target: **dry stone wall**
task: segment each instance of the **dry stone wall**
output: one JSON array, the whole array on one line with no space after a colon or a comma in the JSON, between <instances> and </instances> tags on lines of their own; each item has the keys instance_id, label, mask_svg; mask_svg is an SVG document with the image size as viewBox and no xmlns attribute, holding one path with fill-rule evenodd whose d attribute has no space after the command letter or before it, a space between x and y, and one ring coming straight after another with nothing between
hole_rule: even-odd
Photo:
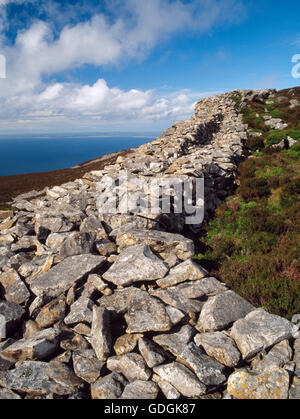
<instances>
[{"instance_id":1,"label":"dry stone wall","mask_svg":"<svg viewBox=\"0 0 300 419\"><path fill-rule=\"evenodd\" d=\"M237 166L246 156L243 144L247 138L247 129L236 109L231 93L200 100L196 106L195 114L191 119L177 123L154 141L135 150L129 157L119 158L115 164L101 171L87 173L82 179L46 190L46 196L27 195L15 198L15 213L0 224L0 399L41 398L95 399L128 398L148 399L211 398L300 398L300 328L287 320L258 309L232 291L193 261L194 245L188 234L198 232L202 224L186 225L186 214L139 212L137 207L130 214L121 212L122 199L116 200L116 213L106 212L97 200L100 192L105 194L107 209L113 204L115 188L126 184L128 194L134 197L138 190L139 181L151 180L156 182L173 177L184 180L205 179L205 219L235 187ZM273 91L243 92L243 98L267 98ZM125 175L120 184L120 173ZM150 194L145 189L143 198ZM111 180L119 182L112 186Z\"/></svg>"}]
</instances>

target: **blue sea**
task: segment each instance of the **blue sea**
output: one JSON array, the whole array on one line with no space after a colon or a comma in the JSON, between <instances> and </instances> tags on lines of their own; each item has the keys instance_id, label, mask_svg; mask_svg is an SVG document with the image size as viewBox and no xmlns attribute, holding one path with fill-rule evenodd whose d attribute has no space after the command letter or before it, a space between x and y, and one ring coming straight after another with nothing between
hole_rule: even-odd
<instances>
[{"instance_id":1,"label":"blue sea","mask_svg":"<svg viewBox=\"0 0 300 419\"><path fill-rule=\"evenodd\" d=\"M84 134L82 135L54 135L14 136L0 137L0 176L41 172L56 170L71 167L84 162L104 155L110 153L136 147L153 140L156 136L137 136L136 134L132 136L112 136Z\"/></svg>"}]
</instances>

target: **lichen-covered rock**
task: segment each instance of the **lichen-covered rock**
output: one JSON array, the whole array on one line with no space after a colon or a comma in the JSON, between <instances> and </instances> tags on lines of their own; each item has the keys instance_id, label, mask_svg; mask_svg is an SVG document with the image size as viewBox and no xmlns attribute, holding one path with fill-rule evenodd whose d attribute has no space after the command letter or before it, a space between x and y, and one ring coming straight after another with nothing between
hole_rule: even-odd
<instances>
[{"instance_id":1,"label":"lichen-covered rock","mask_svg":"<svg viewBox=\"0 0 300 419\"><path fill-rule=\"evenodd\" d=\"M97 380L96 382L91 385L91 393L92 399L102 399L107 400L112 399L116 399L120 398L124 390L124 388L128 383L126 379L120 374L115 372Z\"/></svg>"},{"instance_id":2,"label":"lichen-covered rock","mask_svg":"<svg viewBox=\"0 0 300 419\"><path fill-rule=\"evenodd\" d=\"M183 396L191 398L195 398L200 396L206 393L206 386L200 382L190 369L181 364L174 362L174 363L158 366L154 368L154 372L158 375L164 380L168 382L180 392Z\"/></svg>"},{"instance_id":3,"label":"lichen-covered rock","mask_svg":"<svg viewBox=\"0 0 300 419\"><path fill-rule=\"evenodd\" d=\"M131 382L136 380L140 380L145 381L149 380L151 373L150 369L148 368L143 358L140 354L133 353L129 353L121 356L115 356L107 359L107 367L109 370L121 373L125 376L127 380Z\"/></svg>"},{"instance_id":4,"label":"lichen-covered rock","mask_svg":"<svg viewBox=\"0 0 300 419\"><path fill-rule=\"evenodd\" d=\"M289 376L288 372L280 368L276 367L262 373L262 374L257 375L243 371L238 371L234 373L229 377L227 389L229 394L238 399L288 399L289 383Z\"/></svg>"},{"instance_id":5,"label":"lichen-covered rock","mask_svg":"<svg viewBox=\"0 0 300 419\"><path fill-rule=\"evenodd\" d=\"M239 362L241 358L241 354L238 349L233 339L232 339L223 332L216 332L212 333L207 333L197 334L194 339L197 346L202 347L209 356L214 358L222 364L228 367L235 367Z\"/></svg>"},{"instance_id":6,"label":"lichen-covered rock","mask_svg":"<svg viewBox=\"0 0 300 419\"><path fill-rule=\"evenodd\" d=\"M147 292L139 290L139 292L132 293L129 297L128 304L128 311L125 317L128 327L126 331L128 333L142 333L151 331L153 332L168 331L172 328L171 322L164 305L157 299L150 296Z\"/></svg>"},{"instance_id":7,"label":"lichen-covered rock","mask_svg":"<svg viewBox=\"0 0 300 419\"><path fill-rule=\"evenodd\" d=\"M105 361L110 354L112 349L111 324L111 315L109 311L104 308L101 308L94 306L93 311L92 325L90 342L97 356L100 361Z\"/></svg>"},{"instance_id":8,"label":"lichen-covered rock","mask_svg":"<svg viewBox=\"0 0 300 419\"><path fill-rule=\"evenodd\" d=\"M39 396L40 395L44 395L55 394L61 396L75 393L82 384L82 381L72 372L70 368L63 364L58 362L54 362L24 361L19 363L15 369L8 371L2 380L6 388L15 391Z\"/></svg>"},{"instance_id":9,"label":"lichen-covered rock","mask_svg":"<svg viewBox=\"0 0 300 419\"><path fill-rule=\"evenodd\" d=\"M44 274L38 277L31 285L31 291L37 296L42 296L46 294L49 297L55 298L57 297L69 289L72 285L76 284L86 275L99 268L103 265L105 258L101 256L86 255L71 256L55 266Z\"/></svg>"},{"instance_id":10,"label":"lichen-covered rock","mask_svg":"<svg viewBox=\"0 0 300 419\"><path fill-rule=\"evenodd\" d=\"M121 251L127 247L141 244L150 246L151 249L162 255L163 258L167 258L170 254L174 254L181 260L185 260L194 256L194 245L192 241L180 235L153 230L143 230L133 229L126 232L121 232L117 235L116 242L120 250Z\"/></svg>"},{"instance_id":11,"label":"lichen-covered rock","mask_svg":"<svg viewBox=\"0 0 300 419\"><path fill-rule=\"evenodd\" d=\"M3 272L0 276L0 286L4 287L6 301L18 304L22 304L27 302L30 297L30 293L24 283L21 279L17 272L13 270L7 272Z\"/></svg>"},{"instance_id":12,"label":"lichen-covered rock","mask_svg":"<svg viewBox=\"0 0 300 419\"><path fill-rule=\"evenodd\" d=\"M201 311L204 303L195 299L186 298L179 288L176 286L174 287L170 287L166 289L161 289L161 288L154 290L150 290L149 293L153 296L158 298L166 304L178 309L184 313L188 313L192 312L197 313Z\"/></svg>"},{"instance_id":13,"label":"lichen-covered rock","mask_svg":"<svg viewBox=\"0 0 300 419\"><path fill-rule=\"evenodd\" d=\"M163 363L167 360L167 355L163 350L162 352L161 348L150 340L146 338L140 338L138 342L139 353L140 352L149 368L152 368Z\"/></svg>"},{"instance_id":14,"label":"lichen-covered rock","mask_svg":"<svg viewBox=\"0 0 300 419\"><path fill-rule=\"evenodd\" d=\"M233 326L231 332L231 336L235 341L245 360L252 357L262 350L267 349L283 340L287 339L296 338L299 332L297 327L287 320L278 316L270 314L261 309L250 312L244 319L237 320Z\"/></svg>"},{"instance_id":15,"label":"lichen-covered rock","mask_svg":"<svg viewBox=\"0 0 300 419\"><path fill-rule=\"evenodd\" d=\"M195 374L201 382L207 386L218 386L226 381L225 367L213 358L206 355L203 350L195 345L195 343L191 342L185 348L182 352L178 355L177 360L191 369Z\"/></svg>"},{"instance_id":16,"label":"lichen-covered rock","mask_svg":"<svg viewBox=\"0 0 300 419\"><path fill-rule=\"evenodd\" d=\"M263 371L269 369L273 367L279 367L283 368L292 358L293 353L288 340L285 340L272 347L270 351L264 357L261 352L251 363L251 368L257 372Z\"/></svg>"},{"instance_id":17,"label":"lichen-covered rock","mask_svg":"<svg viewBox=\"0 0 300 419\"><path fill-rule=\"evenodd\" d=\"M121 397L121 399L145 399L147 400L156 399L158 395L159 389L158 385L153 382L138 380L134 381L134 382L127 384Z\"/></svg>"},{"instance_id":18,"label":"lichen-covered rock","mask_svg":"<svg viewBox=\"0 0 300 419\"><path fill-rule=\"evenodd\" d=\"M175 400L180 398L181 396L180 392L173 386L168 382L164 380L160 377L158 375L154 374L152 378L153 381L158 384L162 392L166 398L167 399Z\"/></svg>"},{"instance_id":19,"label":"lichen-covered rock","mask_svg":"<svg viewBox=\"0 0 300 419\"><path fill-rule=\"evenodd\" d=\"M181 328L178 332L174 333L158 335L153 338L154 342L155 342L165 350L170 352L177 357L180 355L191 341L196 332L193 327L189 325L186 325L181 327Z\"/></svg>"},{"instance_id":20,"label":"lichen-covered rock","mask_svg":"<svg viewBox=\"0 0 300 419\"><path fill-rule=\"evenodd\" d=\"M65 299L59 298L54 300L53 300L45 306L40 310L38 316L37 314L36 321L37 325L41 328L45 328L51 326L55 323L59 321L64 319L66 311L66 304L64 300Z\"/></svg>"},{"instance_id":21,"label":"lichen-covered rock","mask_svg":"<svg viewBox=\"0 0 300 419\"><path fill-rule=\"evenodd\" d=\"M61 334L61 331L57 329L46 329L35 334L32 338L20 340L14 343L1 352L1 355L5 357L16 361L35 360L43 360L51 355L55 352L58 347Z\"/></svg>"},{"instance_id":22,"label":"lichen-covered rock","mask_svg":"<svg viewBox=\"0 0 300 419\"><path fill-rule=\"evenodd\" d=\"M92 323L93 314L92 310L93 310L94 303L90 298L83 296L81 296L78 300L71 305L71 310L68 316L64 318L64 322L69 325L70 324L74 324L82 322Z\"/></svg>"},{"instance_id":23,"label":"lichen-covered rock","mask_svg":"<svg viewBox=\"0 0 300 419\"><path fill-rule=\"evenodd\" d=\"M164 277L168 271L168 266L163 261L153 254L149 246L143 245L137 245L128 248L122 252L110 269L103 274L103 278L108 281L113 283L118 286L127 286L137 282L153 281Z\"/></svg>"},{"instance_id":24,"label":"lichen-covered rock","mask_svg":"<svg viewBox=\"0 0 300 419\"><path fill-rule=\"evenodd\" d=\"M126 354L132 352L136 347L139 340L139 339L143 337L143 334L127 334L120 336L116 341L114 345L114 350L116 354L118 356Z\"/></svg>"},{"instance_id":25,"label":"lichen-covered rock","mask_svg":"<svg viewBox=\"0 0 300 419\"><path fill-rule=\"evenodd\" d=\"M200 331L217 331L225 329L237 320L246 316L247 314L255 309L250 303L232 291L227 291L209 299L204 305L200 314L199 320L196 328Z\"/></svg>"},{"instance_id":26,"label":"lichen-covered rock","mask_svg":"<svg viewBox=\"0 0 300 419\"><path fill-rule=\"evenodd\" d=\"M168 275L164 278L157 281L157 285L162 288L167 288L178 284L187 281L195 281L204 277L208 275L207 271L197 264L190 259L182 263L171 269Z\"/></svg>"},{"instance_id":27,"label":"lichen-covered rock","mask_svg":"<svg viewBox=\"0 0 300 419\"><path fill-rule=\"evenodd\" d=\"M77 376L85 381L90 384L95 382L100 376L101 370L105 362L98 360L94 351L90 349L85 350L77 351L73 352L73 361L74 371Z\"/></svg>"}]
</instances>

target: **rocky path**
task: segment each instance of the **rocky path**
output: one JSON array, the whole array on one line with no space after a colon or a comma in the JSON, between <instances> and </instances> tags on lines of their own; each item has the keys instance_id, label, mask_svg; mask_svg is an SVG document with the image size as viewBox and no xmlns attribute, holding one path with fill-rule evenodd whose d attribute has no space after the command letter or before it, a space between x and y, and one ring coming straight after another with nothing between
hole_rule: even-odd
<instances>
[{"instance_id":1,"label":"rocky path","mask_svg":"<svg viewBox=\"0 0 300 419\"><path fill-rule=\"evenodd\" d=\"M205 189L205 218L209 217L211 213L234 188L238 164L245 156L243 143L248 133L229 93L202 100L197 104L195 115L190 119L176 124L151 143L141 146L129 156L120 156L115 163L100 170L87 173L83 178L47 190L44 197L29 194L18 197L14 203L15 213L0 223L0 399L39 398L99 399L214 398L300 398L300 339L299 328L287 320L258 309L236 294L194 262L194 244L188 234L198 232L202 224L185 225L187 213L165 213L154 214L136 207L128 215L121 212L122 198L116 202L116 214L103 211L115 201L112 180L121 188L120 173L125 179L128 197L135 197L138 181L159 181L173 177L182 181L203 178ZM100 192L107 197L100 211L97 201ZM254 93L268 98L272 91ZM144 190L142 200L148 198L149 190Z\"/></svg>"}]
</instances>

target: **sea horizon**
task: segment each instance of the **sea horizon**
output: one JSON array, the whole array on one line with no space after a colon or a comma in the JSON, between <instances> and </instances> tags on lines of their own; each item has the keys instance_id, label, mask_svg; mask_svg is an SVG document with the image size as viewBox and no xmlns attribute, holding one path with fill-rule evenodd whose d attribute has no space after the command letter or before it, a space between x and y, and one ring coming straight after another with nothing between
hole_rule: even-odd
<instances>
[{"instance_id":1,"label":"sea horizon","mask_svg":"<svg viewBox=\"0 0 300 419\"><path fill-rule=\"evenodd\" d=\"M134 133L134 134L127 133L122 135L119 133L89 133L43 134L16 134L0 135L0 176L5 176L34 173L45 172L70 168L86 161L98 158L107 154L137 147L155 139L156 135Z\"/></svg>"}]
</instances>

